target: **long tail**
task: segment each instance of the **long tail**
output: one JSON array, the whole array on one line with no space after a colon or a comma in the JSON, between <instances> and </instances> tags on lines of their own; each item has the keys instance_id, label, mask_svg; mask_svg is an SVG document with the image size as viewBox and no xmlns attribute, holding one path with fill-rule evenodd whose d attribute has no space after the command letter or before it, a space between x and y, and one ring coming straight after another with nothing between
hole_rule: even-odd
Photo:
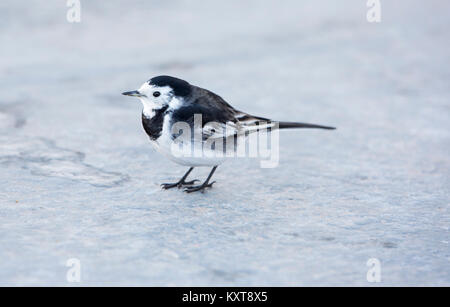
<instances>
[{"instance_id":1,"label":"long tail","mask_svg":"<svg viewBox=\"0 0 450 307\"><path fill-rule=\"evenodd\" d=\"M279 122L279 129L296 128L312 128L323 129L332 130L337 129L334 127L327 126L312 124L295 122Z\"/></svg>"},{"instance_id":2,"label":"long tail","mask_svg":"<svg viewBox=\"0 0 450 307\"><path fill-rule=\"evenodd\" d=\"M235 121L244 126L246 131L257 131L263 127L260 126L273 127L275 123L278 123L278 129L299 128L309 128L322 129L333 130L337 128L333 127L313 124L296 122L274 121L267 118L255 116L248 114L243 112L237 111L238 112L235 116Z\"/></svg>"}]
</instances>

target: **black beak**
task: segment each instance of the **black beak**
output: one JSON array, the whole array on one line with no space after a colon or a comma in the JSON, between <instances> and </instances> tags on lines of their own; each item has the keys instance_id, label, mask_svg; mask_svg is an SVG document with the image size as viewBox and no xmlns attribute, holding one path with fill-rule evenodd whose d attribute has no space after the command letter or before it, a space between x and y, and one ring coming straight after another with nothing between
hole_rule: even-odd
<instances>
[{"instance_id":1,"label":"black beak","mask_svg":"<svg viewBox=\"0 0 450 307\"><path fill-rule=\"evenodd\" d=\"M139 91L136 90L134 91L123 92L122 95L137 97L141 97L142 96Z\"/></svg>"}]
</instances>

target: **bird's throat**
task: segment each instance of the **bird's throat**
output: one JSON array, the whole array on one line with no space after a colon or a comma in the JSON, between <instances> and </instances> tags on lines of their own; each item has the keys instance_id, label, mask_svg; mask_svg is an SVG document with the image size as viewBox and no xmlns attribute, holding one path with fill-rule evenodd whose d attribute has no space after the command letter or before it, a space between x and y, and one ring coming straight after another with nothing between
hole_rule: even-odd
<instances>
[{"instance_id":1,"label":"bird's throat","mask_svg":"<svg viewBox=\"0 0 450 307\"><path fill-rule=\"evenodd\" d=\"M158 109L153 109L152 111L153 113L151 117L148 117L143 111L142 116L142 121L143 127L146 133L149 135L150 139L154 140L158 139L161 135L163 127L164 119L164 117L168 108L168 104Z\"/></svg>"}]
</instances>

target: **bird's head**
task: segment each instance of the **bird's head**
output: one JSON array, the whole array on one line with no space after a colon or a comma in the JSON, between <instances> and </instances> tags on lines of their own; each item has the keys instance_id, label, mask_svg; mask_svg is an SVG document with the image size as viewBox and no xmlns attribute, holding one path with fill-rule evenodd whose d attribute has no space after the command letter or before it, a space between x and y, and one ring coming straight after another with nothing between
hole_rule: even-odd
<instances>
[{"instance_id":1,"label":"bird's head","mask_svg":"<svg viewBox=\"0 0 450 307\"><path fill-rule=\"evenodd\" d=\"M144 83L138 90L130 91L121 94L134 97L138 97L144 105L144 109L148 108L151 109L158 109L167 105L169 105L174 101L179 101L187 97L191 94L191 85L186 81L176 78L168 76L159 76L151 79Z\"/></svg>"}]
</instances>

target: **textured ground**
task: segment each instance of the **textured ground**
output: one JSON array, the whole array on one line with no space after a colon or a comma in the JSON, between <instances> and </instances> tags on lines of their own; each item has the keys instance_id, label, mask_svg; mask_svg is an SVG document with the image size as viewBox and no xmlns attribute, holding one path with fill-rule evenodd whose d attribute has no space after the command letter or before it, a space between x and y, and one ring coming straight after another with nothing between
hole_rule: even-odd
<instances>
[{"instance_id":1,"label":"textured ground","mask_svg":"<svg viewBox=\"0 0 450 307\"><path fill-rule=\"evenodd\" d=\"M157 285L370 285L366 279L368 258L381 260L382 285L450 285L450 157L450 85L449 3L445 1L382 1L382 23L367 23L365 1L282 1L209 1L82 1L82 23L67 23L65 1L1 1L0 6L0 285L66 284L67 258L80 259L82 284ZM281 135L280 165L274 169L261 169L256 160L237 160L218 168L215 188L205 194L188 195L179 191L160 191L159 183L178 178L185 170L155 153L140 126L140 103L119 93L137 88L144 80L159 74L174 75L217 92L236 107L261 116L335 125L338 131L284 131ZM209 170L199 169L194 175L202 179Z\"/></svg>"}]
</instances>

